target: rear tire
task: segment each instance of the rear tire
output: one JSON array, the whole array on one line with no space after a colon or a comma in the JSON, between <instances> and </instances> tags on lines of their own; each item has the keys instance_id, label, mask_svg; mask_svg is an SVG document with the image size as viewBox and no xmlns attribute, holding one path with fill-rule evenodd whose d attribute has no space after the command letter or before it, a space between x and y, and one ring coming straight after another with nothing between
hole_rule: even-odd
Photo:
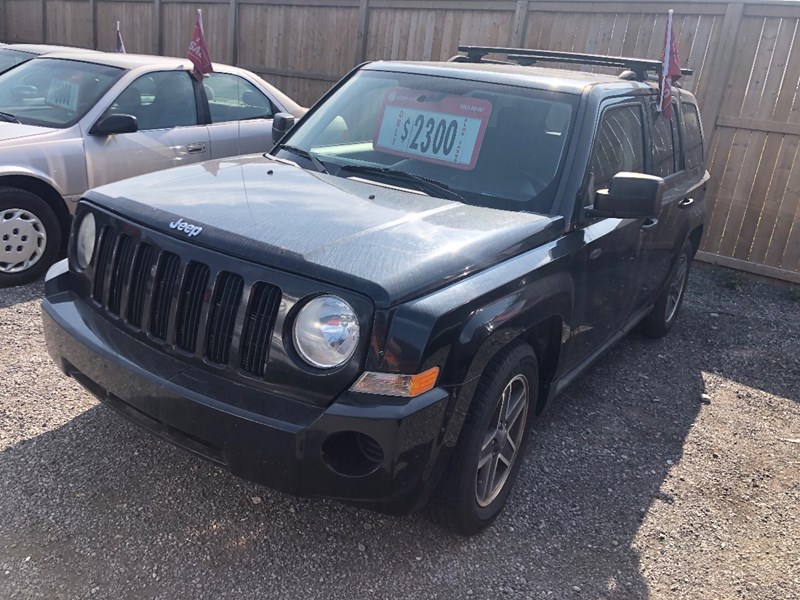
<instances>
[{"instance_id":1,"label":"rear tire","mask_svg":"<svg viewBox=\"0 0 800 600\"><path fill-rule=\"evenodd\" d=\"M62 243L62 228L54 211L43 199L28 191L10 187L0 187L0 288L14 286L30 282L40 277L58 257Z\"/></svg>"},{"instance_id":2,"label":"rear tire","mask_svg":"<svg viewBox=\"0 0 800 600\"><path fill-rule=\"evenodd\" d=\"M429 507L430 517L441 526L462 535L474 535L490 525L502 511L515 482L523 460L538 395L538 363L533 349L528 344L517 344L500 351L485 369L463 426L457 446Z\"/></svg>"},{"instance_id":3,"label":"rear tire","mask_svg":"<svg viewBox=\"0 0 800 600\"><path fill-rule=\"evenodd\" d=\"M693 255L693 248L690 241L686 240L683 245L667 282L652 310L639 325L639 331L648 337L655 338L660 338L666 335L673 326L682 305L688 280L689 271Z\"/></svg>"}]
</instances>

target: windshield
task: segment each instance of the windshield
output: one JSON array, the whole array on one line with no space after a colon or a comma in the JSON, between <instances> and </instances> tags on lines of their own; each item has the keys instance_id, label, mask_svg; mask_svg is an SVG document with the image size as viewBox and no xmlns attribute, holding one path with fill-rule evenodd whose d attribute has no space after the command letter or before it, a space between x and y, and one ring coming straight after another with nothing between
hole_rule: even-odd
<instances>
[{"instance_id":1,"label":"windshield","mask_svg":"<svg viewBox=\"0 0 800 600\"><path fill-rule=\"evenodd\" d=\"M92 107L124 71L120 68L77 61L36 58L0 76L0 111L17 119L20 123L61 128L70 126L79 120Z\"/></svg>"},{"instance_id":2,"label":"windshield","mask_svg":"<svg viewBox=\"0 0 800 600\"><path fill-rule=\"evenodd\" d=\"M277 153L280 157L296 161L300 158L312 169L317 162L335 176L363 178L462 200L468 203L495 208L550 213L578 100L577 96L517 87L433 76L367 70L357 73L286 139L284 149ZM434 187L414 185L414 179L424 180L451 191L451 195L437 194Z\"/></svg>"},{"instance_id":3,"label":"windshield","mask_svg":"<svg viewBox=\"0 0 800 600\"><path fill-rule=\"evenodd\" d=\"M23 62L27 61L35 57L35 54L27 52L5 48L0 48L0 74Z\"/></svg>"}]
</instances>

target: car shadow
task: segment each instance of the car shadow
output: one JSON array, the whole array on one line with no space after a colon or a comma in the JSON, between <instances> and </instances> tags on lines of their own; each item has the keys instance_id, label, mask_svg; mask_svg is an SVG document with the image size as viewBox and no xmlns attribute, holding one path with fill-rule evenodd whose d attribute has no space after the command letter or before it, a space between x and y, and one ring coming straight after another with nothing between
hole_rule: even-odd
<instances>
[{"instance_id":1,"label":"car shadow","mask_svg":"<svg viewBox=\"0 0 800 600\"><path fill-rule=\"evenodd\" d=\"M241 480L142 431L99 404L55 429L21 442L0 453L0 562L30 573L49 597L85 597L96 587L100 597L129 598L155 597L384 598L495 598L501 596L535 598L647 598L650 592L642 573L636 536L647 514L656 504L673 502L664 483L682 455L685 439L706 402L704 373L730 374L727 360L748 333L734 326L707 342L719 317L710 317L706 299L690 294L684 311L672 334L657 342L630 335L569 389L551 411L536 421L528 454L509 504L494 526L468 540L443 532L420 515L390 517L326 500L293 498Z\"/></svg>"}]
</instances>

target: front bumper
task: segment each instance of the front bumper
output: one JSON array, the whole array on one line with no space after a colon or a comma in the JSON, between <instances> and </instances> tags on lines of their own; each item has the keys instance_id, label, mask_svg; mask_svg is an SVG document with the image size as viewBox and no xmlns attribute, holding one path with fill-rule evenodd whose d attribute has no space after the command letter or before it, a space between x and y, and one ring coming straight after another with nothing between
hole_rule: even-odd
<instances>
[{"instance_id":1,"label":"front bumper","mask_svg":"<svg viewBox=\"0 0 800 600\"><path fill-rule=\"evenodd\" d=\"M180 446L229 469L234 474L281 491L298 495L331 497L395 513L409 512L424 503L436 484L435 478L447 453L440 442L449 393L437 388L410 400L345 392L326 408L271 395L208 372L154 349L125 334L69 289L69 274L61 262L49 277L42 307L44 328L49 353L65 373L73 377L105 404L147 429ZM372 463L359 456L361 433L378 443L381 452L370 446L366 455Z\"/></svg>"}]
</instances>

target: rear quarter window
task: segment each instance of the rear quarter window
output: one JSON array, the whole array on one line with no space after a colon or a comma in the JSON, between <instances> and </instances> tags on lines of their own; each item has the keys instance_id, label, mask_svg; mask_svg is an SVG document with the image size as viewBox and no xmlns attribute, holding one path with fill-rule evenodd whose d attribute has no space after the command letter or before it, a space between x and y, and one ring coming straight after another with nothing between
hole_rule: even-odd
<instances>
[{"instance_id":1,"label":"rear quarter window","mask_svg":"<svg viewBox=\"0 0 800 600\"><path fill-rule=\"evenodd\" d=\"M695 105L683 103L681 111L684 125L684 142L686 170L692 169L702 165L704 163L703 142L698 111Z\"/></svg>"}]
</instances>

